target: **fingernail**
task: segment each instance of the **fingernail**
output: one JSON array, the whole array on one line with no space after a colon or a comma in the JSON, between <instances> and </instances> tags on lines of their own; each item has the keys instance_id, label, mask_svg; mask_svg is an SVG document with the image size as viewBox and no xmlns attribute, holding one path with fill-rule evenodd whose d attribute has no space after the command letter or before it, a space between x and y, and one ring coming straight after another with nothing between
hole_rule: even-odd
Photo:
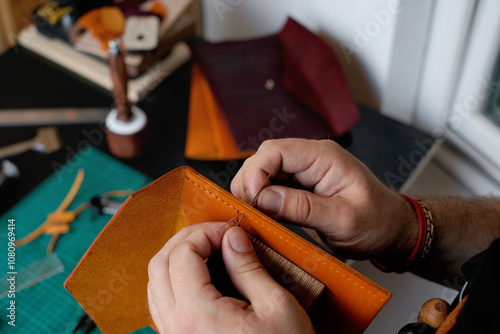
<instances>
[{"instance_id":1,"label":"fingernail","mask_svg":"<svg viewBox=\"0 0 500 334\"><path fill-rule=\"evenodd\" d=\"M240 228L234 228L230 233L228 239L229 237L229 242L232 249L237 252L242 253L250 251L252 249L252 245L250 241L243 230Z\"/></svg>"},{"instance_id":2,"label":"fingernail","mask_svg":"<svg viewBox=\"0 0 500 334\"><path fill-rule=\"evenodd\" d=\"M277 192L269 190L264 192L260 195L261 197L259 201L259 208L268 213L272 214L276 214L280 212L282 208L282 205L283 199L281 194Z\"/></svg>"},{"instance_id":3,"label":"fingernail","mask_svg":"<svg viewBox=\"0 0 500 334\"><path fill-rule=\"evenodd\" d=\"M249 202L253 199L253 197L248 189L246 189L245 192L246 199L245 197L244 201L248 203Z\"/></svg>"}]
</instances>

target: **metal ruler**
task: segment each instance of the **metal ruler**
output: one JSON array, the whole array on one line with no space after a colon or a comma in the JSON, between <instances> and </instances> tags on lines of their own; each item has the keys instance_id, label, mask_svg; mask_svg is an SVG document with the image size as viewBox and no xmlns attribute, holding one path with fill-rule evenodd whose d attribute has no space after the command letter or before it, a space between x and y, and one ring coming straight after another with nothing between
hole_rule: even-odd
<instances>
[{"instance_id":1,"label":"metal ruler","mask_svg":"<svg viewBox=\"0 0 500 334\"><path fill-rule=\"evenodd\" d=\"M0 127L27 126L61 125L68 124L87 124L103 122L110 110L110 108L21 108L17 109L0 109Z\"/></svg>"}]
</instances>

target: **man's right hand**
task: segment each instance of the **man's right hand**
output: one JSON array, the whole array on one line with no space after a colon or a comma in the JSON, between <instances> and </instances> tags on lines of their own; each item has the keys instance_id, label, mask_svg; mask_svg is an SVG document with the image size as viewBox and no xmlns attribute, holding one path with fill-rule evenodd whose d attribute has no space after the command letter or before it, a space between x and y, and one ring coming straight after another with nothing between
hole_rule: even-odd
<instances>
[{"instance_id":1,"label":"man's right hand","mask_svg":"<svg viewBox=\"0 0 500 334\"><path fill-rule=\"evenodd\" d=\"M282 139L263 142L255 155L246 160L232 182L231 189L234 195L248 202L254 197L269 174L272 176L259 195L256 203L258 208L272 217L315 229L331 245L347 256L358 259L375 258L394 260L403 259L409 255L416 241L418 232L418 224L411 205L398 194L385 186L359 161L333 141L324 140ZM312 191L297 189L279 185L273 185L273 179L284 175L291 175L303 187Z\"/></svg>"}]
</instances>

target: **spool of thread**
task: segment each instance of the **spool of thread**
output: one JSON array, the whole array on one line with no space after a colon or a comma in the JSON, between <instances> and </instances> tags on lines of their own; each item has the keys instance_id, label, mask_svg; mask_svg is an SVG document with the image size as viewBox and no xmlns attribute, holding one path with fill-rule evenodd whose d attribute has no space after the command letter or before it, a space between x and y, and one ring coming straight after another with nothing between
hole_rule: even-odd
<instances>
[{"instance_id":1,"label":"spool of thread","mask_svg":"<svg viewBox=\"0 0 500 334\"><path fill-rule=\"evenodd\" d=\"M136 157L143 152L149 138L147 129L148 123L146 114L138 107L129 103L127 96L127 87L128 77L118 39L109 42L109 63L111 75L113 83L113 95L115 106L107 116L105 121L106 127L106 136L109 150L115 156L120 158L129 159Z\"/></svg>"}]
</instances>

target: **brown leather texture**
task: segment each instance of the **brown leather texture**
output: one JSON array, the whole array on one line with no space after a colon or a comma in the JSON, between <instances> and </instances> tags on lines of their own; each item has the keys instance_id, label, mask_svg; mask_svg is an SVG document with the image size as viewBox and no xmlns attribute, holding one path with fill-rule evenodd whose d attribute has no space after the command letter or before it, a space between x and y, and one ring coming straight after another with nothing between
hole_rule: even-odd
<instances>
[{"instance_id":1,"label":"brown leather texture","mask_svg":"<svg viewBox=\"0 0 500 334\"><path fill-rule=\"evenodd\" d=\"M188 167L180 167L163 176L131 196L101 232L67 280L64 285L104 333L127 333L150 324L151 319L147 307L148 262L172 236L185 226L206 221L227 221L239 214L244 216L240 224L247 231L327 285L326 291L309 313L318 333L362 333L390 297L390 293L329 254L318 248L216 185Z\"/></svg>"}]
</instances>

